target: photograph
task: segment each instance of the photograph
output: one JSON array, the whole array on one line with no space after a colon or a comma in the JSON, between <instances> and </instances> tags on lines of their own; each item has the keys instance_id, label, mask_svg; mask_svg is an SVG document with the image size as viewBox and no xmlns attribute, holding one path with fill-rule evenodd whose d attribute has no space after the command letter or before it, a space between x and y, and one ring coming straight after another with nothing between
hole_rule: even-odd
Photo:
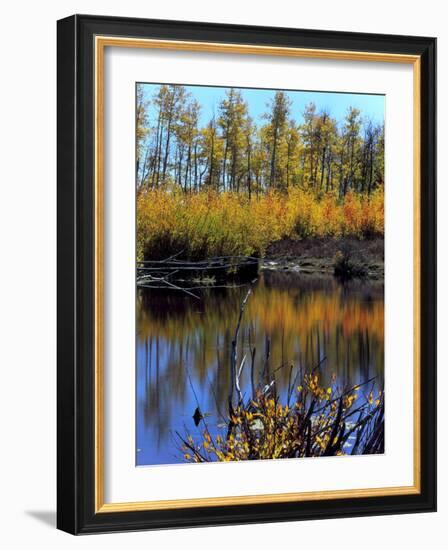
<instances>
[{"instance_id":1,"label":"photograph","mask_svg":"<svg viewBox=\"0 0 448 550\"><path fill-rule=\"evenodd\" d=\"M137 82L135 88L136 298L136 326L135 465L140 466L275 459L294 459L385 454L384 295L384 189L395 182L385 181L385 95L317 90L290 90Z\"/></svg>"},{"instance_id":2,"label":"photograph","mask_svg":"<svg viewBox=\"0 0 448 550\"><path fill-rule=\"evenodd\" d=\"M76 14L58 20L57 67L57 277L57 528L73 535L132 531L414 513L436 511L436 81L436 37L385 32L348 32L328 24L328 29L258 25L251 9L245 24Z\"/></svg>"}]
</instances>

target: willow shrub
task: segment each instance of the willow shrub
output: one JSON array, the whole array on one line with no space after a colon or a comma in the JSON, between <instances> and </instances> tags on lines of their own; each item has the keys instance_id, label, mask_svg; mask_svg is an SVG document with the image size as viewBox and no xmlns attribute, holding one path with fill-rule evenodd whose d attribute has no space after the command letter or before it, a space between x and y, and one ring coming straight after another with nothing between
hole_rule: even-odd
<instances>
[{"instance_id":1,"label":"willow shrub","mask_svg":"<svg viewBox=\"0 0 448 550\"><path fill-rule=\"evenodd\" d=\"M259 390L252 398L233 407L224 429L210 431L205 418L201 418L201 431L195 439L188 431L184 437L179 434L179 449L187 462L200 462L252 460L384 453L384 394L382 390L374 392L374 387L363 397L365 386L356 386L344 391L337 387L335 381L327 388L320 383L318 374L310 373L303 376L288 403L282 405L279 398Z\"/></svg>"},{"instance_id":2,"label":"willow shrub","mask_svg":"<svg viewBox=\"0 0 448 550\"><path fill-rule=\"evenodd\" d=\"M192 260L199 260L207 257L236 255L249 256L262 256L270 243L285 237L299 239L310 236L323 237L351 236L360 238L384 234L384 201L382 189L376 190L370 197L349 193L342 202L334 194L327 194L320 198L309 192L293 188L288 194L271 192L249 201L246 195L230 192L217 193L210 191L188 194L181 191L162 188L140 192L137 201L137 259L163 259L175 253Z\"/></svg>"}]
</instances>

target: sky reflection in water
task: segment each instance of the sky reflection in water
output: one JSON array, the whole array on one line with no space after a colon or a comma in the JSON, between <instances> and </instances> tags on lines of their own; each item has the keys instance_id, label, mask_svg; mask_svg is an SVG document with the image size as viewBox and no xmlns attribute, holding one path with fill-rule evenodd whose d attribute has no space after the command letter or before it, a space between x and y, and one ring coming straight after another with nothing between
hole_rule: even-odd
<instances>
[{"instance_id":1,"label":"sky reflection in water","mask_svg":"<svg viewBox=\"0 0 448 550\"><path fill-rule=\"evenodd\" d=\"M211 414L207 419L212 435L220 431L219 425L226 412L230 381L230 353L240 305L248 290L244 288L211 289L201 292L201 301L178 292L160 291L139 291L137 299L137 351L136 364L137 386L137 419L136 465L170 464L184 462L174 432L199 434L192 417L198 402L202 411ZM309 371L326 356L320 371L323 382L329 384L333 373L341 386L357 384L377 375L379 384L383 384L384 368L384 300L382 283L355 281L341 286L335 279L264 272L259 278L245 310L239 337L239 362L256 347L253 385L257 386L264 368L271 373L276 369L277 392L284 397L287 389L290 366L300 366ZM250 393L252 384L250 368L245 367L242 377L242 392Z\"/></svg>"}]
</instances>

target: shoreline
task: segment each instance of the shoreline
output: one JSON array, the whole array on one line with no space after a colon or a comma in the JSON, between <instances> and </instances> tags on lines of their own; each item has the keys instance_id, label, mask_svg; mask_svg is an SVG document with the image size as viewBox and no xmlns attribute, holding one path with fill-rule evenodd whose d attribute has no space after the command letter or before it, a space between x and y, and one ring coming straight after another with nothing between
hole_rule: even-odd
<instances>
[{"instance_id":1,"label":"shoreline","mask_svg":"<svg viewBox=\"0 0 448 550\"><path fill-rule=\"evenodd\" d=\"M174 288L181 290L186 284L196 288L253 280L260 273L279 273L297 276L316 277L329 277L344 281L352 280L367 281L384 281L384 238L379 236L369 239L359 239L351 237L309 237L298 240L283 238L270 244L263 258L247 257L226 257L205 259L201 261L182 260L176 257L162 261L158 260L142 262L138 268L137 286L148 288Z\"/></svg>"},{"instance_id":2,"label":"shoreline","mask_svg":"<svg viewBox=\"0 0 448 550\"><path fill-rule=\"evenodd\" d=\"M307 275L335 275L335 259L338 254L345 254L355 266L357 266L365 273L361 276L356 276L352 278L384 279L384 237L375 237L371 239L360 239L343 237L339 238L329 237L309 237L299 240L285 238L270 244L265 257L260 260L260 271L281 271Z\"/></svg>"}]
</instances>

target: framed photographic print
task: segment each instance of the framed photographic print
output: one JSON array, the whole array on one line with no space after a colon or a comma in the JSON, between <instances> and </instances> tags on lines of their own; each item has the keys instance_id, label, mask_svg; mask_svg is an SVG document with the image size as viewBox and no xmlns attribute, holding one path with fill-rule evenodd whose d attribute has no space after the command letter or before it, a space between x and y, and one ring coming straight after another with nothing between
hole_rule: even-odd
<instances>
[{"instance_id":1,"label":"framed photographic print","mask_svg":"<svg viewBox=\"0 0 448 550\"><path fill-rule=\"evenodd\" d=\"M431 38L75 15L58 22L58 528L74 534L143 529L434 511L436 504L436 401L435 38Z\"/></svg>"}]
</instances>

